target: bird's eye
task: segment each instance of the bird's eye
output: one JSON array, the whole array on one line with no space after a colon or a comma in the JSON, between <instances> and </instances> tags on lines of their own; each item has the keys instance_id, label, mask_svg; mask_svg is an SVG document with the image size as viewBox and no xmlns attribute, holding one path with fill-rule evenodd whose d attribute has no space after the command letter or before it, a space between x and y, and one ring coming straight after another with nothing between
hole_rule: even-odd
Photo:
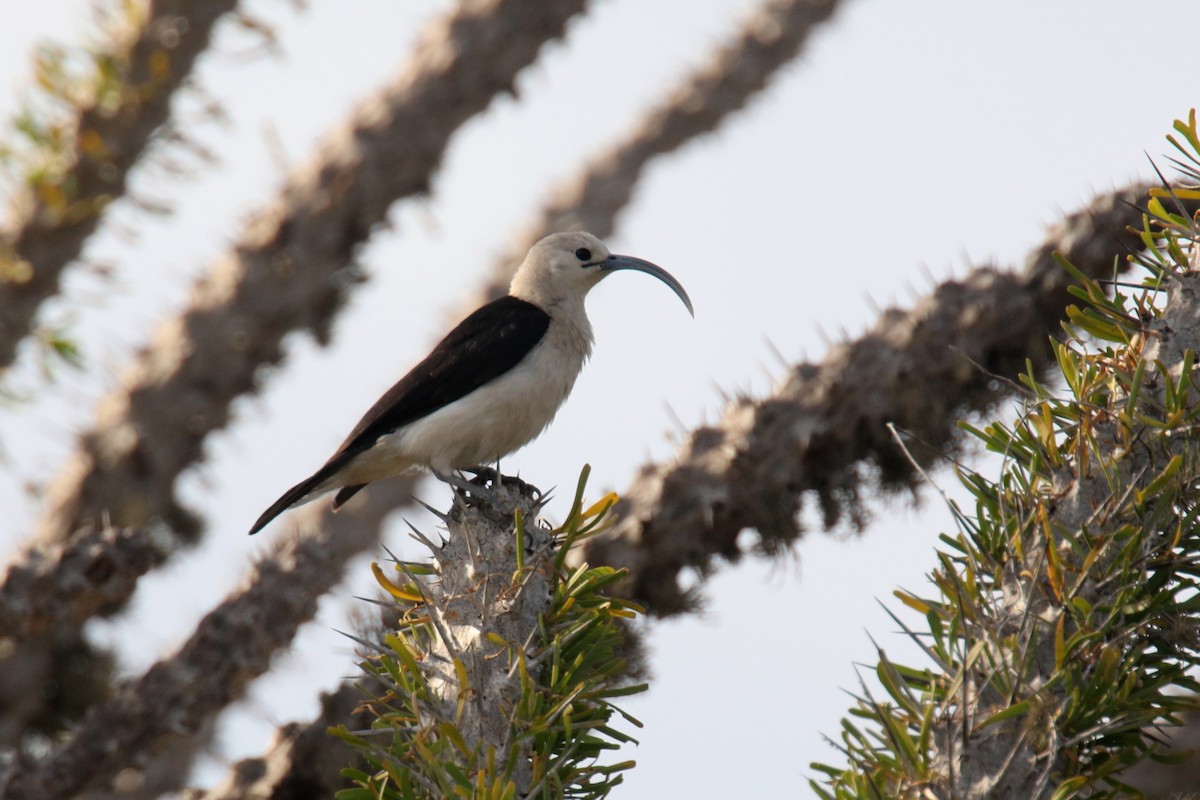
<instances>
[{"instance_id":1,"label":"bird's eye","mask_svg":"<svg viewBox=\"0 0 1200 800\"><path fill-rule=\"evenodd\" d=\"M575 255L580 261L585 262L590 261L592 257L592 254L590 250L586 248L580 248L575 251Z\"/></svg>"}]
</instances>

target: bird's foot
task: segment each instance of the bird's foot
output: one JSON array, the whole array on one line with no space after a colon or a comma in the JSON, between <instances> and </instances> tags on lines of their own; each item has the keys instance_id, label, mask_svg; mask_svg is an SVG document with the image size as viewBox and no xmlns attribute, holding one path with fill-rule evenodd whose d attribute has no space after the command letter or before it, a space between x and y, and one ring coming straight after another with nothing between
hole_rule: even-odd
<instances>
[{"instance_id":1,"label":"bird's foot","mask_svg":"<svg viewBox=\"0 0 1200 800\"><path fill-rule=\"evenodd\" d=\"M505 486L514 489L520 494L529 497L535 501L540 501L543 497L542 490L516 476L503 475L498 469L487 466L477 466L464 469L475 476L470 483L485 486L490 484L495 487Z\"/></svg>"},{"instance_id":2,"label":"bird's foot","mask_svg":"<svg viewBox=\"0 0 1200 800\"><path fill-rule=\"evenodd\" d=\"M475 474L474 478L466 479L460 470L444 473L434 470L434 476L453 487L458 500L469 506L474 505L481 501L506 514L510 514L515 509L519 496L528 497L540 504L542 493L539 489L513 476L505 476L490 467L476 467L463 470Z\"/></svg>"},{"instance_id":3,"label":"bird's foot","mask_svg":"<svg viewBox=\"0 0 1200 800\"><path fill-rule=\"evenodd\" d=\"M482 485L476 484L469 480L459 471L453 470L444 473L433 468L432 473L437 479L449 485L456 490L456 494L462 495L467 494L474 494L476 489L483 489Z\"/></svg>"},{"instance_id":4,"label":"bird's foot","mask_svg":"<svg viewBox=\"0 0 1200 800\"><path fill-rule=\"evenodd\" d=\"M460 502L464 506L477 506L480 501L507 515L512 502L504 500L488 487L488 482L477 477L468 481L461 472L452 470L448 473L442 473L434 470L434 476L453 487L457 506Z\"/></svg>"}]
</instances>

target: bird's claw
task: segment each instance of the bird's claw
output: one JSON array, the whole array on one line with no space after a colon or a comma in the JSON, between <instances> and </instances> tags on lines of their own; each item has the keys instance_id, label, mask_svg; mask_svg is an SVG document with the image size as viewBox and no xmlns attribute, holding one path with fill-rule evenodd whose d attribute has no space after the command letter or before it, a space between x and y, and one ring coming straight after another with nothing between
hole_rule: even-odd
<instances>
[{"instance_id":1,"label":"bird's claw","mask_svg":"<svg viewBox=\"0 0 1200 800\"><path fill-rule=\"evenodd\" d=\"M470 506L472 500L482 500L497 509L506 511L513 505L512 501L502 498L494 489L498 487L514 489L521 495L540 501L543 493L534 486L516 477L503 475L491 467L473 467L460 471L452 471L447 474L434 470L434 476L451 486L460 500ZM473 473L475 477L468 480L461 472Z\"/></svg>"},{"instance_id":2,"label":"bird's claw","mask_svg":"<svg viewBox=\"0 0 1200 800\"><path fill-rule=\"evenodd\" d=\"M487 466L476 466L463 470L476 476L469 482L476 485L508 486L516 489L519 494L530 497L535 501L540 501L544 495L540 489L516 476L503 475L498 469Z\"/></svg>"}]
</instances>

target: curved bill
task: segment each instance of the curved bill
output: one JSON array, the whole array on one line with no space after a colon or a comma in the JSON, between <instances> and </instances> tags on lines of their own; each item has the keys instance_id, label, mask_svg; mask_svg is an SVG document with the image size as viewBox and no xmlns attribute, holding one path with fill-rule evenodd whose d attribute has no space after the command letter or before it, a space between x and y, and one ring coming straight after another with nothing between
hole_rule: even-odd
<instances>
[{"instance_id":1,"label":"curved bill","mask_svg":"<svg viewBox=\"0 0 1200 800\"><path fill-rule=\"evenodd\" d=\"M598 265L606 272L620 270L634 270L644 272L657 278L670 287L685 305L690 314L694 317L694 310L688 294L681 284L666 270L651 262L636 257L613 254Z\"/></svg>"}]
</instances>

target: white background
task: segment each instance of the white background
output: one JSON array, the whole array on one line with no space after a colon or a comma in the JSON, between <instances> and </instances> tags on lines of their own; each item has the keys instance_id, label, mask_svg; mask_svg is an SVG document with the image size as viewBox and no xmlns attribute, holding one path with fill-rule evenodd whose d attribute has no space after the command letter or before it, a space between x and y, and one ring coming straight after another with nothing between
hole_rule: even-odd
<instances>
[{"instance_id":1,"label":"white background","mask_svg":"<svg viewBox=\"0 0 1200 800\"><path fill-rule=\"evenodd\" d=\"M1146 5L1103 0L1028 0L1000 3L851 1L751 108L712 136L653 164L609 245L664 265L686 285L697 308L694 322L665 287L631 272L607 280L588 300L598 342L594 358L549 432L505 463L538 485L572 486L584 461L593 464L592 496L627 486L639 462L670 457L679 431L718 418L724 393L769 391L785 360L820 359L830 341L859 334L876 318L875 306L907 305L937 282L989 260L1016 267L1050 223L1098 193L1152 174L1146 156L1168 151L1162 136L1197 100L1192 36L1200 19L1195 0L1164 0ZM519 80L519 98L503 98L457 135L429 199L401 202L362 256L371 281L357 290L328 350L298 336L261 396L237 403L235 425L211 439L206 466L185 478L184 497L208 516L209 532L201 547L147 581L124 618L97 626L96 635L121 646L133 673L174 650L200 617L243 579L253 558L283 532L286 520L251 540L243 532L266 504L325 459L362 412L448 328L490 262L556 184L625 130L709 52L755 4L746 0L651 3L600 1ZM423 23L449 5L435 0L320 2L301 12L277 0L254 0L247 8L275 29L282 54L268 56L255 38L226 25L198 69L198 83L228 114L229 122L205 121L194 93L180 104L191 135L220 159L209 165L172 149L161 153L195 168L184 180L152 166L134 178L138 196L169 202L175 213L160 219L122 202L42 321L70 325L89 359L83 372L65 371L48 387L28 357L10 379L37 399L0 410L4 479L0 484L0 550L15 548L37 514L36 486L53 475L123 363L186 298L189 285L229 245L250 213L269 198L289 163L304 159L326 131L399 67ZM821 735L835 735L857 684L854 662L874 662L868 631L892 654L909 652L879 605L898 586L924 592L936 535L952 524L934 492L917 512L907 498L872 501L875 520L863 534L812 532L788 559L726 566L705 584L706 612L650 626L654 688L625 707L646 724L622 798L780 797L806 793L811 760L842 763ZM218 746L194 780L213 783L231 760L261 753L275 724L312 717L318 692L353 671L352 651L336 632L371 582L363 561L268 678L222 723ZM48 37L68 43L86 39L87 0L7 1L0 36L0 114L10 115L29 82L31 46ZM414 555L397 520L387 541ZM442 505L444 491L427 483L423 497Z\"/></svg>"}]
</instances>

